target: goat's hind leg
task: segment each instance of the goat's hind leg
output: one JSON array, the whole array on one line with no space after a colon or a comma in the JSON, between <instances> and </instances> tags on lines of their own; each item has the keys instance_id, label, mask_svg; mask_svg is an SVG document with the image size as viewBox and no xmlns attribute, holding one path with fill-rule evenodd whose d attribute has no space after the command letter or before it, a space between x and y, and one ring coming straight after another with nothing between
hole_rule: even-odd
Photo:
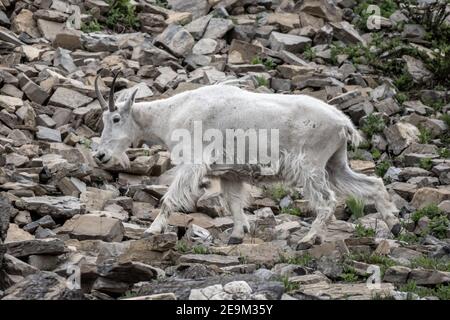
<instances>
[{"instance_id":1,"label":"goat's hind leg","mask_svg":"<svg viewBox=\"0 0 450 320\"><path fill-rule=\"evenodd\" d=\"M348 166L346 151L346 146L342 146L330 160L327 166L330 182L334 190L341 196L356 196L367 202L373 203L380 214L394 235L400 234L401 229L401 225L399 220L395 214L398 210L392 201L383 183L382 179L355 172Z\"/></svg>"},{"instance_id":2,"label":"goat's hind leg","mask_svg":"<svg viewBox=\"0 0 450 320\"><path fill-rule=\"evenodd\" d=\"M250 231L250 227L246 217L243 210L248 199L249 194L244 185L242 181L238 181L226 178L222 178L221 183L225 205L231 213L234 221L233 230L229 239L228 244L239 244L243 242L244 235Z\"/></svg>"},{"instance_id":3,"label":"goat's hind leg","mask_svg":"<svg viewBox=\"0 0 450 320\"><path fill-rule=\"evenodd\" d=\"M304 172L303 187L305 198L309 201L311 209L315 211L317 215L313 222L310 230L306 236L301 240L297 246L298 251L310 248L313 244L320 244L323 240L324 233L326 232L327 225L333 216L336 205L335 193L330 188L325 170L326 169L314 168L309 168L303 167Z\"/></svg>"},{"instance_id":4,"label":"goat's hind leg","mask_svg":"<svg viewBox=\"0 0 450 320\"><path fill-rule=\"evenodd\" d=\"M197 199L200 195L200 185L204 176L206 175L207 170L205 165L182 165L177 171L174 179L163 198L160 212L149 228L144 233L145 236L164 233L167 227L169 217L170 213L179 210L190 212L195 209Z\"/></svg>"}]
</instances>

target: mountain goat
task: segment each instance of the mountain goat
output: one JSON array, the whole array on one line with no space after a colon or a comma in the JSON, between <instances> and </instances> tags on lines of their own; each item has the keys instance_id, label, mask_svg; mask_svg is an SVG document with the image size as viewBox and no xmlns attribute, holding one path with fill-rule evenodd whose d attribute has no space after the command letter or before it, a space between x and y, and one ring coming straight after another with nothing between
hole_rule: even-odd
<instances>
[{"instance_id":1,"label":"mountain goat","mask_svg":"<svg viewBox=\"0 0 450 320\"><path fill-rule=\"evenodd\" d=\"M307 248L323 240L323 236L327 223L333 216L338 197L357 196L365 201L374 203L378 211L394 234L400 231L399 221L395 214L397 210L380 178L372 177L352 171L347 161L347 142L357 146L362 138L348 117L336 108L315 98L304 95L289 95L254 93L233 86L223 85L212 85L181 93L163 100L135 103L136 91L114 101L114 86L117 74L111 86L108 104L98 89L98 75L95 82L96 95L104 111L103 116L104 127L98 148L94 155L97 162L106 166L118 163L129 165L125 151L130 144L140 140L164 145L172 152L178 142L173 140L173 133L181 128L193 134L194 121L200 121L205 129L213 129L223 132L229 129L279 129L278 145L280 152L276 175L287 185L303 187L303 194L317 215L308 233L299 243L298 249ZM183 163L179 165L173 182L162 199L161 211L145 234L156 234L165 232L169 215L175 211L193 211L200 193L200 185L205 176L214 171L214 165L205 161L201 163ZM248 196L242 181L235 177L221 179L225 206L233 216L234 226L228 244L241 243L245 234L250 229L243 210ZM209 143L202 141L205 147Z\"/></svg>"}]
</instances>

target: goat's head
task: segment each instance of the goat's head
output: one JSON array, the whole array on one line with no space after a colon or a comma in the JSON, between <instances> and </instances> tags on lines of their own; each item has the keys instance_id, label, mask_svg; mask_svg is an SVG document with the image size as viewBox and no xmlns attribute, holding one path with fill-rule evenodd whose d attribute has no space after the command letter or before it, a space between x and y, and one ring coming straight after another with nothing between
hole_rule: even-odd
<instances>
[{"instance_id":1,"label":"goat's head","mask_svg":"<svg viewBox=\"0 0 450 320\"><path fill-rule=\"evenodd\" d=\"M133 143L136 138L138 129L132 114L132 106L134 102L137 91L137 89L133 91L130 95L123 97L118 101L114 102L114 95L115 83L119 73L117 73L114 77L109 94L109 100L107 104L99 89L98 84L99 75L95 80L95 86L96 94L103 111L103 129L99 146L94 154L95 160L99 163L107 166L111 166L119 163L125 167L129 167L129 160L125 153L126 149Z\"/></svg>"}]
</instances>

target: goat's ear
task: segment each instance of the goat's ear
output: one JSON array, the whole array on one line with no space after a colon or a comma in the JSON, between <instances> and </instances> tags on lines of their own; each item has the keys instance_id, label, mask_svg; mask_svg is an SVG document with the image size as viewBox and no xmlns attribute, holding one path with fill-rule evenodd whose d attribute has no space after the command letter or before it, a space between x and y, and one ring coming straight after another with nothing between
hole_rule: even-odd
<instances>
[{"instance_id":1,"label":"goat's ear","mask_svg":"<svg viewBox=\"0 0 450 320\"><path fill-rule=\"evenodd\" d=\"M137 87L127 99L124 105L123 106L121 111L127 114L128 113L131 111L131 108L135 101L135 97L137 93L138 89Z\"/></svg>"}]
</instances>

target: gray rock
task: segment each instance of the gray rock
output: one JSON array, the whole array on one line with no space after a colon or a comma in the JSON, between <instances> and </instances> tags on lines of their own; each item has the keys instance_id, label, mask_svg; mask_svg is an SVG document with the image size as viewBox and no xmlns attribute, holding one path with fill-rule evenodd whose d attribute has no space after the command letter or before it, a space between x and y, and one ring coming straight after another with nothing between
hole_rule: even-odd
<instances>
[{"instance_id":1,"label":"gray rock","mask_svg":"<svg viewBox=\"0 0 450 320\"><path fill-rule=\"evenodd\" d=\"M22 73L18 75L19 83L22 90L25 94L30 100L39 104L43 104L48 98L49 96L47 92L38 85L31 80L23 73Z\"/></svg>"},{"instance_id":2,"label":"gray rock","mask_svg":"<svg viewBox=\"0 0 450 320\"><path fill-rule=\"evenodd\" d=\"M49 196L40 196L36 197L24 197L17 201L16 202L16 206L19 208L35 212L43 216L46 215L50 215L54 218L70 218L77 214L83 214L85 210L85 205L81 203L79 199L74 197L68 196L53 197Z\"/></svg>"},{"instance_id":3,"label":"gray rock","mask_svg":"<svg viewBox=\"0 0 450 320\"><path fill-rule=\"evenodd\" d=\"M205 15L208 13L210 6L208 1L206 0L168 0L168 3L171 9L177 11L184 12L188 12L192 13L192 19L196 19Z\"/></svg>"},{"instance_id":4,"label":"gray rock","mask_svg":"<svg viewBox=\"0 0 450 320\"><path fill-rule=\"evenodd\" d=\"M307 46L311 44L312 40L306 37L288 34L279 33L275 31L271 33L269 41L270 41L270 45L271 49L276 51L285 50L289 52L298 53L303 51Z\"/></svg>"},{"instance_id":5,"label":"gray rock","mask_svg":"<svg viewBox=\"0 0 450 320\"><path fill-rule=\"evenodd\" d=\"M55 106L66 107L71 109L75 109L86 105L92 101L93 99L78 92L74 90L62 87L58 87L51 97L48 103Z\"/></svg>"},{"instance_id":6,"label":"gray rock","mask_svg":"<svg viewBox=\"0 0 450 320\"><path fill-rule=\"evenodd\" d=\"M420 133L418 129L414 125L407 123L399 122L389 127L385 128L384 133L389 144L389 149L392 150L395 155L398 155L411 144L418 141L418 136Z\"/></svg>"},{"instance_id":7,"label":"gray rock","mask_svg":"<svg viewBox=\"0 0 450 320\"><path fill-rule=\"evenodd\" d=\"M239 256L227 256L212 254L187 254L180 257L179 260L180 263L200 263L210 265L215 265L221 267L235 265L239 264Z\"/></svg>"},{"instance_id":8,"label":"gray rock","mask_svg":"<svg viewBox=\"0 0 450 320\"><path fill-rule=\"evenodd\" d=\"M187 30L182 27L178 25L172 24L167 27L155 40L157 44L158 43L162 45L173 53L174 55L183 57L189 54L191 50L194 45L195 41L191 34Z\"/></svg>"},{"instance_id":9,"label":"gray rock","mask_svg":"<svg viewBox=\"0 0 450 320\"><path fill-rule=\"evenodd\" d=\"M55 50L53 63L55 67L60 67L67 72L70 73L74 72L77 68L77 67L74 63L69 50L64 49L60 47Z\"/></svg>"},{"instance_id":10,"label":"gray rock","mask_svg":"<svg viewBox=\"0 0 450 320\"><path fill-rule=\"evenodd\" d=\"M217 18L211 18L205 31L203 38L218 39L222 38L227 32L231 30L234 26L233 22L229 19Z\"/></svg>"},{"instance_id":11,"label":"gray rock","mask_svg":"<svg viewBox=\"0 0 450 320\"><path fill-rule=\"evenodd\" d=\"M27 276L24 280L6 290L2 300L73 300L84 299L81 290L74 290L68 286L68 281L64 278L56 274L57 273L43 271L38 273Z\"/></svg>"},{"instance_id":12,"label":"gray rock","mask_svg":"<svg viewBox=\"0 0 450 320\"><path fill-rule=\"evenodd\" d=\"M5 244L8 254L19 258L39 254L58 255L66 252L66 248L63 241L59 239L35 239L33 240L27 240L21 241L9 242Z\"/></svg>"},{"instance_id":13,"label":"gray rock","mask_svg":"<svg viewBox=\"0 0 450 320\"><path fill-rule=\"evenodd\" d=\"M91 214L86 214L84 215L76 216L71 219L66 221L64 225L58 230L58 233L63 234L67 234L72 238L80 240L97 239L109 242L120 242L124 235L124 228L120 220L106 217L101 217Z\"/></svg>"},{"instance_id":14,"label":"gray rock","mask_svg":"<svg viewBox=\"0 0 450 320\"><path fill-rule=\"evenodd\" d=\"M58 130L45 127L41 126L36 126L37 130L36 135L37 139L53 142L62 142L61 135L60 131Z\"/></svg>"}]
</instances>

